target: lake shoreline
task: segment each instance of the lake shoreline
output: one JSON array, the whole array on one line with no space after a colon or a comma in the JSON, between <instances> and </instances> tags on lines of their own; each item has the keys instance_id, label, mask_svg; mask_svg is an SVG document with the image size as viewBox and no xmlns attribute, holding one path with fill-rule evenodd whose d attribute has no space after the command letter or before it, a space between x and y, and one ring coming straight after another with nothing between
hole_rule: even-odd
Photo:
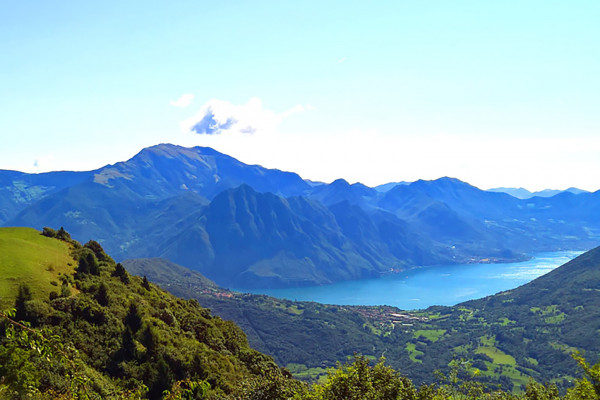
<instances>
[{"instance_id":1,"label":"lake shoreline","mask_svg":"<svg viewBox=\"0 0 600 400\"><path fill-rule=\"evenodd\" d=\"M422 309L435 305L454 305L461 302L483 297L523 285L565 263L583 252L578 250L565 250L553 252L546 252L535 254L528 260L518 262L498 263L489 262L454 264L435 266L423 266L381 275L381 277L341 282L317 286L306 286L294 288L262 289L230 288L230 290L244 293L261 294L296 301L311 301L328 304L355 306L392 306L405 310Z\"/></svg>"}]
</instances>

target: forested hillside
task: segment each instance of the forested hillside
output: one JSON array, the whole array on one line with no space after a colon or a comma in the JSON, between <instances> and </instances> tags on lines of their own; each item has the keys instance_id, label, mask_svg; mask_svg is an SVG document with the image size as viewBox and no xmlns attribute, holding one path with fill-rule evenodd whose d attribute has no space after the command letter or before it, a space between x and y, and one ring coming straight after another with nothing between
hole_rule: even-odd
<instances>
[{"instance_id":1,"label":"forested hillside","mask_svg":"<svg viewBox=\"0 0 600 400\"><path fill-rule=\"evenodd\" d=\"M43 263L34 262L28 269L7 267L6 258L2 261L1 288L18 281L18 291L3 291L2 304L15 304L14 321L23 321L25 327L2 321L0 355L0 392L9 397L41 396L78 396L82 393L94 398L121 398L138 394L158 399L177 382L200 383L210 389L210 393L217 397L234 393L237 385L247 379L266 374L281 376L281 372L271 358L251 349L243 332L234 324L214 316L194 300L182 300L171 295L144 279L131 275L104 252L97 242L91 241L82 246L72 240L66 232L44 229L45 237L30 229L0 229L0 254L12 248L11 258L17 259L35 250ZM44 271L48 272L45 282L37 279L34 286L32 279ZM63 249L59 257L46 251L46 247ZM23 334L27 335L25 343L20 339Z\"/></svg>"}]
</instances>

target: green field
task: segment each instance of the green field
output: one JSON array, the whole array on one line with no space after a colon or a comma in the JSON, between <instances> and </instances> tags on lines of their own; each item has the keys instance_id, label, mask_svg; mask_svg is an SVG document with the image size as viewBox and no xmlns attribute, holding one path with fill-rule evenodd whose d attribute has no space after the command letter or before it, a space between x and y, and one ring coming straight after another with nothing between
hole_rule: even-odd
<instances>
[{"instance_id":1,"label":"green field","mask_svg":"<svg viewBox=\"0 0 600 400\"><path fill-rule=\"evenodd\" d=\"M416 345L413 343L408 342L410 343L406 343L406 350L408 351L410 359L414 362L418 363L422 363L421 359L417 359L417 356L423 355L425 353L421 351L416 349Z\"/></svg>"},{"instance_id":2,"label":"green field","mask_svg":"<svg viewBox=\"0 0 600 400\"><path fill-rule=\"evenodd\" d=\"M436 330L417 330L413 333L413 337L417 339L420 337L424 337L432 342L436 342L437 341L446 333L446 329L440 329Z\"/></svg>"},{"instance_id":3,"label":"green field","mask_svg":"<svg viewBox=\"0 0 600 400\"><path fill-rule=\"evenodd\" d=\"M484 354L489 357L493 359L494 364L501 365L501 364L515 366L516 362L514 357L503 352L495 347L488 346L479 347L478 349L474 352Z\"/></svg>"},{"instance_id":4,"label":"green field","mask_svg":"<svg viewBox=\"0 0 600 400\"><path fill-rule=\"evenodd\" d=\"M60 241L42 236L39 231L29 228L0 228L0 306L2 310L12 306L20 284L26 284L30 286L34 298L46 299L51 291L60 291L59 274L73 272L74 259L70 256L68 244ZM55 282L58 287L51 283Z\"/></svg>"},{"instance_id":5,"label":"green field","mask_svg":"<svg viewBox=\"0 0 600 400\"><path fill-rule=\"evenodd\" d=\"M313 381L322 382L326 380L329 369L317 367L313 368L309 368L303 364L291 363L285 366L296 378L304 380L309 380Z\"/></svg>"}]
</instances>

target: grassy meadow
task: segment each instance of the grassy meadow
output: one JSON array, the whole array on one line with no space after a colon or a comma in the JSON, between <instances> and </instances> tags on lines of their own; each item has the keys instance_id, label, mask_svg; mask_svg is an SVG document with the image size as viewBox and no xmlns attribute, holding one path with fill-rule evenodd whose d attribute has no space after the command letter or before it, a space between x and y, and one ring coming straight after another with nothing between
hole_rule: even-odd
<instances>
[{"instance_id":1,"label":"grassy meadow","mask_svg":"<svg viewBox=\"0 0 600 400\"><path fill-rule=\"evenodd\" d=\"M43 236L39 231L29 228L0 228L0 267L2 271L0 278L0 308L5 309L11 307L17 294L18 286L23 283L30 286L34 298L48 298L50 291L60 291L59 275L73 272L74 261L70 255L69 248L67 243Z\"/></svg>"}]
</instances>

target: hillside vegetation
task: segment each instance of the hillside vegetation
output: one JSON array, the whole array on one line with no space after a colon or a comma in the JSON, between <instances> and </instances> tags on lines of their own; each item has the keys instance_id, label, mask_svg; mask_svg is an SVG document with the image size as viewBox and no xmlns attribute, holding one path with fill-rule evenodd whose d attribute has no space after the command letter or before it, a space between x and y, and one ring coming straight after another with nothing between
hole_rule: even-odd
<instances>
[{"instance_id":1,"label":"hillside vegetation","mask_svg":"<svg viewBox=\"0 0 600 400\"><path fill-rule=\"evenodd\" d=\"M204 285L192 270L184 280L178 276L178 270L161 269L162 276L155 276L150 269L137 268L128 261L123 262L136 273L145 274L177 295L196 299L222 318L231 319L244 329L253 347L274 357L279 364L287 366L294 375L303 379L316 379L324 377L328 368L358 352L375 360L385 353L386 361L419 384L435 382L434 370L449 371L449 363L455 358L466 358L480 371L477 379L483 382L501 384L503 388L519 392L523 390L531 378L544 382L554 382L561 388L570 387L577 364L569 355L576 350L585 351L589 360L596 361L600 355L600 343L597 336L600 329L600 248L596 248L522 287L451 307L432 307L426 310L407 312L393 307L337 306L306 302L295 302L266 296L237 293Z\"/></svg>"},{"instance_id":2,"label":"hillside vegetation","mask_svg":"<svg viewBox=\"0 0 600 400\"><path fill-rule=\"evenodd\" d=\"M1 289L5 294L16 282L21 286L2 300L6 302L13 301L16 307L14 319L21 320L43 333L45 345L49 346L51 356L27 347L21 343L3 339L0 348L0 381L1 393L13 393L14 397L46 394L51 398L57 394L72 393L73 380L68 379L71 361L76 367L75 376L86 376L77 389L94 398L119 398L145 392L149 398L158 398L177 381L204 382L216 398L234 393L236 385L251 377L266 374L282 375L272 359L253 350L248 345L244 333L234 324L213 316L195 300L181 300L138 277L129 275L121 265L114 262L96 242L91 241L82 246L66 237L62 240L46 237L29 229L1 229L0 253L8 260L35 250L34 256L21 258L16 269L11 262L1 264L1 276L10 278L0 280ZM51 284L58 275L47 274L47 266L39 261L51 259L56 271L63 271L58 288ZM2 323L2 337L10 325ZM9 379L9 388L2 387L2 382ZM49 229L48 235L57 234Z\"/></svg>"},{"instance_id":3,"label":"hillside vegetation","mask_svg":"<svg viewBox=\"0 0 600 400\"><path fill-rule=\"evenodd\" d=\"M447 373L437 375L434 383L418 386L385 364L383 357L374 366L370 356L355 355L349 362L330 369L321 383L309 385L293 379L288 372L277 367L271 358L251 349L244 334L235 324L213 316L195 300L176 298L140 277L133 276L106 254L97 242L91 241L82 246L62 230L56 231L45 228L43 242L56 241L72 265L69 272L59 274L60 291L51 291L46 299L28 285L20 284L14 298L14 309L0 314L0 399L36 398L57 399L144 398L159 399L280 399L345 400L444 399L451 398L474 399L595 399L600 393L600 364L590 367L581 356L574 357L586 375L561 397L557 385L529 382L523 395L517 396L493 386L486 386L475 380L482 372L466 360L450 360ZM30 230L2 231L2 235L19 237L25 244L8 240L11 246L30 249L40 239ZM511 363L512 359L496 349L492 338L487 338L480 349L497 364ZM422 328L412 332L414 339L438 343L449 331ZM25 279L44 267L29 265L15 279ZM302 316L306 311L293 304L284 312ZM364 328L383 334L381 325ZM418 360L419 349L415 345L413 359ZM205 287L213 291L219 289L209 283ZM312 341L319 343L322 338L313 336Z\"/></svg>"}]
</instances>

